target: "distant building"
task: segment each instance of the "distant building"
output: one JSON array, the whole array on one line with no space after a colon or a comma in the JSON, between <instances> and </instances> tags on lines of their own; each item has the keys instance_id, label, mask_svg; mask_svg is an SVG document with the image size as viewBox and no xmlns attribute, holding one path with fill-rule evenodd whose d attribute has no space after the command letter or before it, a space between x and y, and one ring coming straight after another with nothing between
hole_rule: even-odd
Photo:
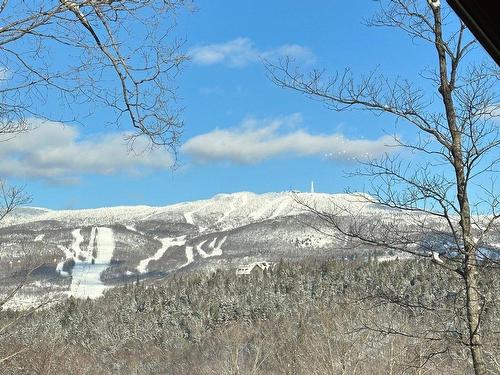
<instances>
[{"instance_id":1,"label":"distant building","mask_svg":"<svg viewBox=\"0 0 500 375\"><path fill-rule=\"evenodd\" d=\"M246 265L241 265L237 268L236 273L238 275L248 275L257 272L262 272L271 268L272 264L270 262L264 261L258 261L260 262L256 262Z\"/></svg>"}]
</instances>

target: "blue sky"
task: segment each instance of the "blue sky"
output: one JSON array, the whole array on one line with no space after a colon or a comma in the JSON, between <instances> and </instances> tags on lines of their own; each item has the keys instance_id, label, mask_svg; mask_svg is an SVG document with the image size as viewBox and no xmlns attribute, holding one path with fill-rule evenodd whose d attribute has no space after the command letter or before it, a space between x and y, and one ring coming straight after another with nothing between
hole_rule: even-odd
<instances>
[{"instance_id":1,"label":"blue sky","mask_svg":"<svg viewBox=\"0 0 500 375\"><path fill-rule=\"evenodd\" d=\"M390 142L387 133L411 138L416 135L404 126L396 126L392 119L363 112L334 112L296 93L275 86L266 75L261 58L275 60L290 54L306 69L321 67L333 71L349 67L358 74L378 68L392 78L398 76L419 80L419 73L424 67L432 65L435 52L431 46L413 41L399 31L366 27L362 21L377 10L377 1L333 1L303 2L286 0L264 1L243 1L201 0L196 2L197 11L179 14L176 34L186 40L185 49L193 58L184 67L177 81L185 125L179 153L179 166L173 171L170 166L171 158L164 149L129 156L120 138L126 124L120 130L102 126L104 119L99 117L100 111L90 118L81 120L81 125L69 124L62 130L55 124L44 125L41 131L12 144L13 152L27 152L44 142L45 148L53 147L56 138L60 154L85 156L49 171L41 164L18 166L6 173L11 182L24 184L33 198L33 205L59 209L141 204L161 205L210 197L216 194L240 191L266 192L292 189L307 190L312 179L318 191L335 193L350 188L361 190L367 182L360 179L345 178L344 173L355 167L354 159L368 153L372 156L383 153Z\"/></svg>"}]
</instances>

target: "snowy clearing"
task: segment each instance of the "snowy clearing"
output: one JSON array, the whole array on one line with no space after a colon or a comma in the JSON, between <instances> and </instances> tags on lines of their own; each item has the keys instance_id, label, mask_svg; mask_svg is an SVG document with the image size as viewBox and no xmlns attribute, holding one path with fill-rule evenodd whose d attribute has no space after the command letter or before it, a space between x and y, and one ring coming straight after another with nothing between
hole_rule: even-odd
<instances>
[{"instance_id":1,"label":"snowy clearing","mask_svg":"<svg viewBox=\"0 0 500 375\"><path fill-rule=\"evenodd\" d=\"M196 250L198 253L202 258L206 258L210 256L202 249L202 247L207 241L208 240L204 240L196 246Z\"/></svg>"},{"instance_id":2,"label":"snowy clearing","mask_svg":"<svg viewBox=\"0 0 500 375\"><path fill-rule=\"evenodd\" d=\"M222 246L226 240L228 236L224 236L219 242L217 245L217 243L218 237L214 237L213 240L209 243L208 247L211 251L212 252L208 253L202 249L203 245L208 241L206 240L205 240L198 244L195 248L199 255L203 258L207 258L217 256L221 256L222 254Z\"/></svg>"},{"instance_id":3,"label":"snowy clearing","mask_svg":"<svg viewBox=\"0 0 500 375\"><path fill-rule=\"evenodd\" d=\"M186 221L186 223L194 225L193 215L195 211L189 211L191 212L186 212L184 213L184 217Z\"/></svg>"},{"instance_id":4,"label":"snowy clearing","mask_svg":"<svg viewBox=\"0 0 500 375\"><path fill-rule=\"evenodd\" d=\"M169 238L165 238L159 239L162 245L158 251L154 255L150 257L140 261L139 265L136 268L138 272L143 273L147 272L148 266L150 261L157 260L161 259L164 254L170 247L177 246L181 246L185 244L186 240L186 236L179 236L181 237Z\"/></svg>"},{"instance_id":5,"label":"snowy clearing","mask_svg":"<svg viewBox=\"0 0 500 375\"><path fill-rule=\"evenodd\" d=\"M93 227L91 233L91 239L95 239L95 250L93 245L94 241L89 242L87 252L96 250L96 257L93 259L91 255L83 260L77 257L75 259L75 265L72 271L72 281L68 294L76 298L96 298L102 295L106 287L101 280L101 273L109 267L115 247L115 242L113 232L110 228L104 227ZM74 241L71 248L80 251L79 247L83 239L79 229L73 231Z\"/></svg>"},{"instance_id":6,"label":"snowy clearing","mask_svg":"<svg viewBox=\"0 0 500 375\"><path fill-rule=\"evenodd\" d=\"M182 265L178 268L180 269L187 266L193 262L194 260L193 246L186 246L185 252L187 261Z\"/></svg>"},{"instance_id":7,"label":"snowy clearing","mask_svg":"<svg viewBox=\"0 0 500 375\"><path fill-rule=\"evenodd\" d=\"M80 246L83 241L83 237L81 234L81 229L76 229L71 232L71 233L74 239L72 244L71 245L70 249L71 249L75 257L76 257L80 256L81 250Z\"/></svg>"},{"instance_id":8,"label":"snowy clearing","mask_svg":"<svg viewBox=\"0 0 500 375\"><path fill-rule=\"evenodd\" d=\"M134 225L124 225L127 230L135 232L137 231Z\"/></svg>"},{"instance_id":9,"label":"snowy clearing","mask_svg":"<svg viewBox=\"0 0 500 375\"><path fill-rule=\"evenodd\" d=\"M210 246L210 248L214 249L213 250L210 255L211 256L221 256L222 254L222 246L226 240L228 236L224 236L217 246L215 246L215 241L213 247L211 243Z\"/></svg>"}]
</instances>

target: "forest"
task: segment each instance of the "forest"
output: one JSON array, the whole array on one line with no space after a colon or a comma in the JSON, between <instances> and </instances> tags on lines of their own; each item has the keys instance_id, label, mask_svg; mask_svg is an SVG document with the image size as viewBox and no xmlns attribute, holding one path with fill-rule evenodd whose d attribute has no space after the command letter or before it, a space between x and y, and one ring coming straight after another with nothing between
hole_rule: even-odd
<instances>
[{"instance_id":1,"label":"forest","mask_svg":"<svg viewBox=\"0 0 500 375\"><path fill-rule=\"evenodd\" d=\"M176 275L159 282L138 282L107 291L103 298L82 300L72 298L29 315L11 325L22 312L2 311L0 352L21 351L0 368L0 374L198 374L473 374L467 340L467 328L462 289L457 276L426 260L352 261L308 259L297 262L279 262L269 271L237 276L233 270ZM500 372L499 307L500 278L498 272L485 262L480 281L482 289L488 291L482 324L485 357L488 371L493 374Z\"/></svg>"}]
</instances>

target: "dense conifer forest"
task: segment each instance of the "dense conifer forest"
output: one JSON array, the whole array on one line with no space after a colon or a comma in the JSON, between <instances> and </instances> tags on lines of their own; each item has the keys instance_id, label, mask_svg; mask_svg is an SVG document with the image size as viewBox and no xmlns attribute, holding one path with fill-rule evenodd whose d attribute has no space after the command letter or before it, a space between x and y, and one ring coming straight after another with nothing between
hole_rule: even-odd
<instances>
[{"instance_id":1,"label":"dense conifer forest","mask_svg":"<svg viewBox=\"0 0 500 375\"><path fill-rule=\"evenodd\" d=\"M22 351L0 367L0 374L167 374L467 374L473 373L467 341L466 322L462 287L456 276L425 260L399 260L388 262L366 261L333 261L304 260L298 263L280 262L270 271L237 277L233 270L177 275L158 282L139 282L107 291L105 297L95 300L80 300L71 298L60 304L44 309L9 326L19 313L2 311L0 352ZM489 292L483 319L484 345L489 371L500 373L500 319L498 301L500 294L500 278L496 270L484 265L481 282Z\"/></svg>"}]
</instances>

